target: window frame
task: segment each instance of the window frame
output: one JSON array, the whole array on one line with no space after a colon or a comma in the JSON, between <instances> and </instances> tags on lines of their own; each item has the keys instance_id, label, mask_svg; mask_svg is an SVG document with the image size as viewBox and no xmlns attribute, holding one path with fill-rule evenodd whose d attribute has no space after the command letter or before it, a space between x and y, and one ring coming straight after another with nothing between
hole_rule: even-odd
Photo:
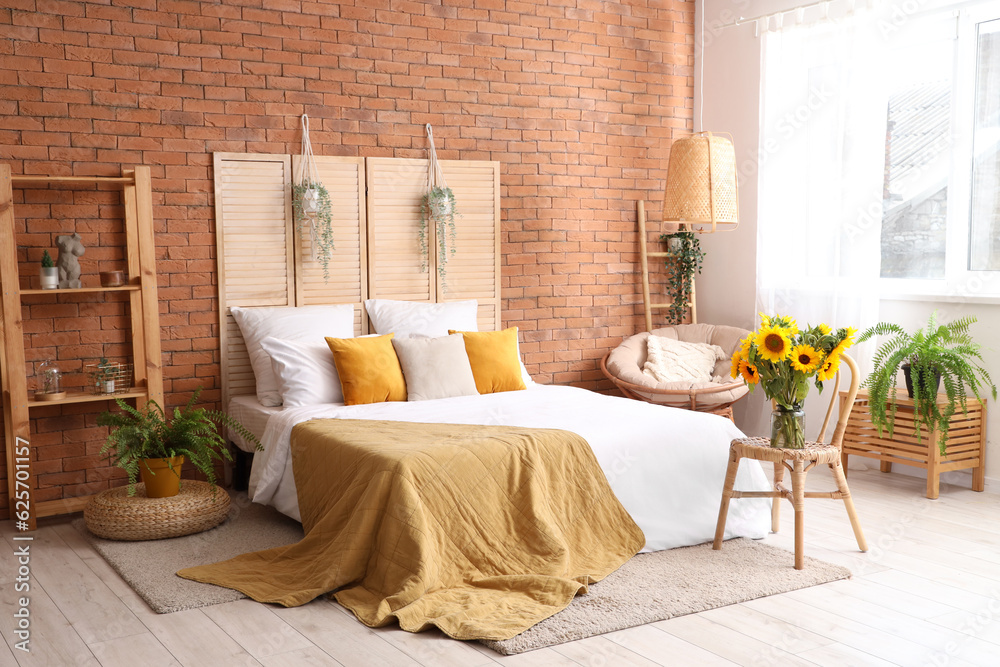
<instances>
[{"instance_id":1,"label":"window frame","mask_svg":"<svg viewBox=\"0 0 1000 667\"><path fill-rule=\"evenodd\" d=\"M950 18L955 21L955 52L953 63L950 133L953 141L948 154L951 167L949 172L945 242L945 278L879 278L880 297L904 300L932 298L941 301L969 301L1000 304L1000 270L971 270L971 209L977 66L979 24L1000 19L1000 8L981 6L956 10L944 10L928 14L925 20L936 21Z\"/></svg>"}]
</instances>

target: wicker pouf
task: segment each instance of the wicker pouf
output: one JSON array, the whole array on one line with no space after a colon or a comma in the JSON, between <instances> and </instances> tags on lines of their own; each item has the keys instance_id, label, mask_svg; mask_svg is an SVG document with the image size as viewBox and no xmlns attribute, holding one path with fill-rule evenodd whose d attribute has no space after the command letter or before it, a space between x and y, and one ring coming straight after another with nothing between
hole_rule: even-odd
<instances>
[{"instance_id":1,"label":"wicker pouf","mask_svg":"<svg viewBox=\"0 0 1000 667\"><path fill-rule=\"evenodd\" d=\"M230 498L225 489L212 487L209 483L195 480L183 480L178 495L166 498L146 498L144 484L137 484L135 496L129 497L127 486L106 490L94 496L83 511L87 528L97 536L107 539L127 541L150 540L177 537L200 532L216 526L226 519L230 505Z\"/></svg>"}]
</instances>

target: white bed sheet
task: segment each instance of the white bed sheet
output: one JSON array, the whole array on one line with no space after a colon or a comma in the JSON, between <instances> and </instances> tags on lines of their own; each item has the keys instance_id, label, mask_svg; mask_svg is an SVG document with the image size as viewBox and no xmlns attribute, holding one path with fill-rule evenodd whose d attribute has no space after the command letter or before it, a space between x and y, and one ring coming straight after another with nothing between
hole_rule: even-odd
<instances>
[{"instance_id":1,"label":"white bed sheet","mask_svg":"<svg viewBox=\"0 0 1000 667\"><path fill-rule=\"evenodd\" d=\"M272 415L282 412L282 407L268 407L261 404L255 394L235 396L231 399L228 408L228 414L237 421L244 426L260 440L263 436L269 419ZM255 452L255 446L233 430L227 429L228 439L243 451L250 453Z\"/></svg>"},{"instance_id":2,"label":"white bed sheet","mask_svg":"<svg viewBox=\"0 0 1000 667\"><path fill-rule=\"evenodd\" d=\"M707 542L713 540L731 439L744 436L727 418L604 395L573 387L534 384L526 390L416 402L397 402L350 406L323 405L280 410L269 419L262 440L266 451L255 456L249 488L253 501L270 505L300 521L291 463L289 439L293 426L315 418L374 419L432 423L494 424L571 430L587 439L614 492L646 536L645 552ZM770 529L770 501L766 499L742 499L731 502L725 537L763 538ZM735 488L742 490L769 491L772 486L757 461L742 461Z\"/></svg>"}]
</instances>

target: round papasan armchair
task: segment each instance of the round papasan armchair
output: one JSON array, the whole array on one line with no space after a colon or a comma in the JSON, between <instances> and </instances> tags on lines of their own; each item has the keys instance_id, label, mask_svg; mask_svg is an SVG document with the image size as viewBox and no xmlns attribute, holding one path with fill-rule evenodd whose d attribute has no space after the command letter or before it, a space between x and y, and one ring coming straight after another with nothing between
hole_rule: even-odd
<instances>
[{"instance_id":1,"label":"round papasan armchair","mask_svg":"<svg viewBox=\"0 0 1000 667\"><path fill-rule=\"evenodd\" d=\"M626 397L654 403L723 415L732 419L732 404L746 395L749 390L742 379L733 381L730 375L732 354L750 331L731 326L701 324L688 324L662 328L640 333L627 338L603 358L601 364L602 371ZM691 343L719 346L722 352L716 360L710 379L696 380L660 381L643 372L647 359L648 340L651 335Z\"/></svg>"}]
</instances>

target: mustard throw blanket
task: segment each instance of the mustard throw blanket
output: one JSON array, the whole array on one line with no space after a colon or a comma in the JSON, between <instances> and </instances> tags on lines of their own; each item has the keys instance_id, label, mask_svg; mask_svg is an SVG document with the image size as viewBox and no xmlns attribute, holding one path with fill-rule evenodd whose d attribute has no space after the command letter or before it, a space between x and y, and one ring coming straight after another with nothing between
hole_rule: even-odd
<instances>
[{"instance_id":1,"label":"mustard throw blanket","mask_svg":"<svg viewBox=\"0 0 1000 667\"><path fill-rule=\"evenodd\" d=\"M292 435L292 462L305 538L297 544L243 555L221 563L180 570L181 577L237 589L256 600L296 607L330 591L367 626L378 627L396 618L403 629L416 632L434 625L456 639L508 639L566 607L574 596L619 567L644 545L644 537L611 490L588 444L578 435L565 431L497 426L429 424L360 420L314 420L295 426Z\"/></svg>"}]
</instances>

